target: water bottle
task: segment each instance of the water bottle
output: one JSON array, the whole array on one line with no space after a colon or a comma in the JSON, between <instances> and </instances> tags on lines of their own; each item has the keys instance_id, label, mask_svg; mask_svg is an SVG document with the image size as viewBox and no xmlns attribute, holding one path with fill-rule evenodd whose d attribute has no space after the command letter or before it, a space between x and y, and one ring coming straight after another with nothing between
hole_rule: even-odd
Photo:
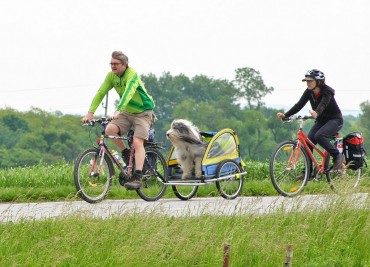
<instances>
[{"instance_id":1,"label":"water bottle","mask_svg":"<svg viewBox=\"0 0 370 267\"><path fill-rule=\"evenodd\" d=\"M120 163L122 167L125 167L126 165L121 156L119 152L114 150L112 150L114 156L118 161Z\"/></svg>"},{"instance_id":2,"label":"water bottle","mask_svg":"<svg viewBox=\"0 0 370 267\"><path fill-rule=\"evenodd\" d=\"M340 154L341 153L343 152L343 138L336 138L336 142L335 143L337 148Z\"/></svg>"}]
</instances>

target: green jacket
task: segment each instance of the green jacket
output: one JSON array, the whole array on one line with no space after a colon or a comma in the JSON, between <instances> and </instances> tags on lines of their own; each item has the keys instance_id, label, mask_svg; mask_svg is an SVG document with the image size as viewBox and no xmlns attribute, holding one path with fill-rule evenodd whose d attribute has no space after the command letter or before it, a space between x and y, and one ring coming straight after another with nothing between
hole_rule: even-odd
<instances>
[{"instance_id":1,"label":"green jacket","mask_svg":"<svg viewBox=\"0 0 370 267\"><path fill-rule=\"evenodd\" d=\"M104 81L95 96L90 107L89 112L95 112L98 107L106 94L114 87L120 98L119 104L116 109L118 111L122 111L124 110L129 113L140 113L144 111L154 109L155 105L153 99L147 92L143 83L137 73L132 67L128 67L123 74L119 77L112 72L108 73Z\"/></svg>"}]
</instances>

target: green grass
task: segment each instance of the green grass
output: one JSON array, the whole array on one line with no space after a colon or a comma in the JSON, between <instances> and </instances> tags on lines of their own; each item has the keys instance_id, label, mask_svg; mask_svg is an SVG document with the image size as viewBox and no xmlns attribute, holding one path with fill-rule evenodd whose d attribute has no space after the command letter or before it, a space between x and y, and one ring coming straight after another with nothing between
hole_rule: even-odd
<instances>
[{"instance_id":1,"label":"green grass","mask_svg":"<svg viewBox=\"0 0 370 267\"><path fill-rule=\"evenodd\" d=\"M332 203L326 211L305 210L301 211L298 207L288 214L282 210L276 213L258 217L250 215L218 216L202 215L198 217L174 217L136 213L129 215L116 216L105 220L87 217L72 217L34 221L24 221L17 223L0 223L0 266L172 266L222 266L223 260L224 244L230 244L230 266L284 266L285 256L287 245L293 245L293 266L370 266L369 242L370 235L369 208L354 209L350 202L344 198L339 201Z\"/></svg>"},{"instance_id":2,"label":"green grass","mask_svg":"<svg viewBox=\"0 0 370 267\"><path fill-rule=\"evenodd\" d=\"M298 204L297 209L288 214L282 210L276 213L258 217L251 215L217 216L203 215L199 217L174 217L135 213L130 215L115 216L105 220L81 216L0 224L0 266L222 266L224 244L230 244L231 248L230 260L231 266L283 266L287 245L292 244L294 249L293 266L370 266L370 258L368 241L370 237L369 206L367 201L365 208L354 209L345 197L339 201L332 204L327 211L311 210L300 211ZM31 167L0 170L0 202L28 202L69 200L80 200L76 194L73 179L73 165L62 163L54 165L39 165ZM242 196L259 196L278 195L269 180L268 163L247 162L248 172L242 192ZM139 198L135 191L128 191L121 187L115 179L108 199L126 199ZM309 182L303 194L333 193L326 183ZM197 197L219 196L216 185L200 186ZM369 170L365 169L364 179L358 192L370 192ZM175 197L169 186L164 197Z\"/></svg>"},{"instance_id":3,"label":"green grass","mask_svg":"<svg viewBox=\"0 0 370 267\"><path fill-rule=\"evenodd\" d=\"M39 164L35 166L18 168L4 169L0 169L0 185L1 191L0 198L0 202L29 202L71 200L80 200L76 193L73 178L73 165L61 162L54 165ZM247 173L241 196L265 196L278 195L271 183L269 176L269 162L252 162L247 162ZM139 198L136 192L128 191L118 184L117 178L115 178L110 192L107 198L114 199L126 199ZM332 192L328 184L324 182L309 182L302 194L313 194L330 193ZM207 186L200 186L196 197L204 197L219 196L215 183ZM370 193L370 173L368 168L364 168L364 173L363 180L356 192L365 192ZM173 193L171 187L168 187L163 198L169 198L176 197Z\"/></svg>"}]
</instances>

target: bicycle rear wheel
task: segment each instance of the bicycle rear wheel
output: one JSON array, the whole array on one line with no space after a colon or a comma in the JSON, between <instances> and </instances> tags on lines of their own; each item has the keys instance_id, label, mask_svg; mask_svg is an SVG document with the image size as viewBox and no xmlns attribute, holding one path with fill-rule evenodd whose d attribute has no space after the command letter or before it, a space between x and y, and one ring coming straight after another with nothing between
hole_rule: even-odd
<instances>
[{"instance_id":1,"label":"bicycle rear wheel","mask_svg":"<svg viewBox=\"0 0 370 267\"><path fill-rule=\"evenodd\" d=\"M101 201L105 198L109 191L112 183L112 177L114 174L114 168L111 160L107 154L105 154L103 159L99 148L91 148L82 152L78 157L75 162L74 169L74 182L78 193L80 197L89 203L96 203Z\"/></svg>"},{"instance_id":2,"label":"bicycle rear wheel","mask_svg":"<svg viewBox=\"0 0 370 267\"><path fill-rule=\"evenodd\" d=\"M143 168L142 173L142 184L141 188L136 190L138 194L143 200L150 201L155 201L159 199L163 196L165 192L167 187L164 183L167 182L168 178L167 167L166 162L163 156L157 148L151 147L145 147L145 159Z\"/></svg>"},{"instance_id":3,"label":"bicycle rear wheel","mask_svg":"<svg viewBox=\"0 0 370 267\"><path fill-rule=\"evenodd\" d=\"M344 161L343 163L343 167L341 171L339 172L329 172L330 178L330 185L332 189L341 194L350 193L354 192L357 189L360 184L362 177L363 170L362 167L359 168L355 170L349 168L349 166L346 166Z\"/></svg>"},{"instance_id":4,"label":"bicycle rear wheel","mask_svg":"<svg viewBox=\"0 0 370 267\"><path fill-rule=\"evenodd\" d=\"M298 152L297 142L289 140L284 142L280 143L272 154L270 161L270 177L273 185L277 192L283 196L288 197L293 197L301 193L306 185L310 174L309 171L309 157L303 147Z\"/></svg>"}]
</instances>

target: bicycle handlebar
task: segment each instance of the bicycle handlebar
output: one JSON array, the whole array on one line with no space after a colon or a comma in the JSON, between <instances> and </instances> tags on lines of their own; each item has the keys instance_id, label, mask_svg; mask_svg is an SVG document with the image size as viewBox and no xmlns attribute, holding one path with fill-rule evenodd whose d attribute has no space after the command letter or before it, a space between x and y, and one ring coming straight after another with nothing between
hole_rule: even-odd
<instances>
[{"instance_id":1,"label":"bicycle handlebar","mask_svg":"<svg viewBox=\"0 0 370 267\"><path fill-rule=\"evenodd\" d=\"M305 116L297 115L293 115L287 118L282 118L282 121L288 122L295 121L304 121L310 119L315 119L311 116Z\"/></svg>"},{"instance_id":2,"label":"bicycle handlebar","mask_svg":"<svg viewBox=\"0 0 370 267\"><path fill-rule=\"evenodd\" d=\"M103 117L100 119L95 119L91 120L87 123L84 123L83 126L94 126L96 123L104 125L109 123L112 119L111 118L107 118Z\"/></svg>"}]
</instances>

